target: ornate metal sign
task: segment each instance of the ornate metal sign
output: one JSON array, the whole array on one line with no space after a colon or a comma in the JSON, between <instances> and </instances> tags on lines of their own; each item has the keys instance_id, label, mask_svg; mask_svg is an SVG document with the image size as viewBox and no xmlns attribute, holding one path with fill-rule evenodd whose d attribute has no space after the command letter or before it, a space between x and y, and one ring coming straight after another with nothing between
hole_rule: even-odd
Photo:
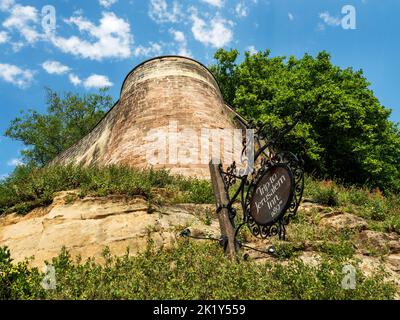
<instances>
[{"instance_id":1,"label":"ornate metal sign","mask_svg":"<svg viewBox=\"0 0 400 320\"><path fill-rule=\"evenodd\" d=\"M225 171L220 165L220 172L224 179L225 188L228 195L230 188L240 180L240 185L227 206L231 214L232 220L236 213L232 206L235 201L240 197L243 211L243 221L236 229L236 236L242 227L246 225L254 236L263 238L278 235L280 239L285 239L286 231L285 227L296 213L303 194L304 184L303 161L299 159L292 152L276 152L275 148L278 141L298 124L306 109L294 123L277 134L275 138L268 139L264 128L255 128L252 123L243 122L247 128L255 129L255 148L254 167L251 174L247 174L240 176L235 162ZM243 154L248 147L249 141L243 141Z\"/></svg>"},{"instance_id":2,"label":"ornate metal sign","mask_svg":"<svg viewBox=\"0 0 400 320\"><path fill-rule=\"evenodd\" d=\"M285 238L285 227L296 213L302 197L304 186L304 182L303 163L296 156L289 152L285 152L277 155L263 165L256 173L254 177L248 177L246 183L249 187L245 198L242 204L244 215L244 221L254 236L265 238L276 235L283 239Z\"/></svg>"},{"instance_id":3,"label":"ornate metal sign","mask_svg":"<svg viewBox=\"0 0 400 320\"><path fill-rule=\"evenodd\" d=\"M243 124L244 129L254 129L254 135L246 136L243 141L242 155L241 160L242 164L247 164L245 169L238 169L235 162L230 165L225 172L221 164L217 165L210 161L210 173L217 205L217 212L222 234L219 239L191 236L189 228L181 232L182 236L198 239L218 241L225 249L225 253L232 257L236 254L238 248L244 247L264 253L273 253L275 249L271 247L266 251L250 247L237 240L238 233L245 225L255 237L266 238L273 236L277 236L284 241L286 234L286 227L296 214L303 195L304 181L303 161L291 152L278 152L278 142L295 127L307 111L307 106L290 126L288 125L274 136L269 137L264 125L260 127L255 126L252 122L248 123L232 109L236 114L237 119ZM240 198L243 215L242 221L236 228L235 224L236 211L232 205ZM229 189L236 185L240 180L240 184L232 197Z\"/></svg>"}]
</instances>

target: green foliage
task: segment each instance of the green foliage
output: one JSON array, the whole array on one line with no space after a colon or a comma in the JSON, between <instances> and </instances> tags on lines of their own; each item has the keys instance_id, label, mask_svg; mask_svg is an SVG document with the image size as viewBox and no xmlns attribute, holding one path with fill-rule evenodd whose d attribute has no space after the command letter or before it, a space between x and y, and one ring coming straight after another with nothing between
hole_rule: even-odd
<instances>
[{"instance_id":1,"label":"green foliage","mask_svg":"<svg viewBox=\"0 0 400 320\"><path fill-rule=\"evenodd\" d=\"M15 264L12 263L11 255L9 249L5 247L0 247L0 300L11 299L33 299L42 298L43 291L39 286L41 276L37 269L30 269L28 265L29 261L28 260Z\"/></svg>"},{"instance_id":2,"label":"green foliage","mask_svg":"<svg viewBox=\"0 0 400 320\"><path fill-rule=\"evenodd\" d=\"M142 196L151 201L155 200L156 189L165 188L173 190L166 200L174 202L201 203L214 203L214 198L210 182L204 180L190 179L179 176L173 176L164 170L137 170L126 167L112 166L101 168L92 167L86 168L70 165L40 168L32 166L23 166L17 167L12 175L0 182L0 213L16 212L22 214L26 214L34 208L51 204L56 192L79 189L80 196L90 195L95 196L104 196L112 194L121 194L129 196Z\"/></svg>"},{"instance_id":3,"label":"green foliage","mask_svg":"<svg viewBox=\"0 0 400 320\"><path fill-rule=\"evenodd\" d=\"M216 65L210 66L210 69L214 75L216 75L221 91L227 103L232 104L234 101L236 93L236 87L235 81L237 76L236 73L237 68L235 62L238 56L239 56L239 52L236 50L227 51L220 49L215 54L214 58L218 60L218 64Z\"/></svg>"},{"instance_id":4,"label":"green foliage","mask_svg":"<svg viewBox=\"0 0 400 320\"><path fill-rule=\"evenodd\" d=\"M92 260L74 262L68 252L64 250L52 263L56 272L56 290L43 290L40 285L37 269L22 268L17 277L10 278L6 284L6 292L2 295L3 299L28 299L32 298L55 299L199 299L361 299L393 299L395 290L393 284L384 281L384 273L378 272L372 276L366 277L357 269L356 290L344 290L341 285L343 277L342 269L345 264L357 265L357 261L322 258L318 266L309 266L296 259L290 260L287 265L265 263L261 264L250 261L232 262L225 258L220 247L216 244L182 241L172 250L154 250L150 244L146 251L135 257L124 256L119 258L111 256L108 250L104 251L104 264L99 264ZM9 270L2 267L1 273L10 276Z\"/></svg>"},{"instance_id":5,"label":"green foliage","mask_svg":"<svg viewBox=\"0 0 400 320\"><path fill-rule=\"evenodd\" d=\"M212 216L208 210L204 219L204 222L206 226L207 224L209 227L212 223Z\"/></svg>"},{"instance_id":6,"label":"green foliage","mask_svg":"<svg viewBox=\"0 0 400 320\"><path fill-rule=\"evenodd\" d=\"M181 202L201 204L204 203L214 203L215 201L214 194L211 186L210 181L206 180L186 179L181 179L178 183L181 189L185 190L189 190L189 192L185 193L181 201Z\"/></svg>"},{"instance_id":7,"label":"green foliage","mask_svg":"<svg viewBox=\"0 0 400 320\"><path fill-rule=\"evenodd\" d=\"M289 259L295 256L296 252L296 248L295 247L292 243L286 242L281 242L275 246L275 249L274 256L278 258L283 260L285 259Z\"/></svg>"},{"instance_id":8,"label":"green foliage","mask_svg":"<svg viewBox=\"0 0 400 320\"><path fill-rule=\"evenodd\" d=\"M5 135L13 139L23 142L27 148L21 152L26 162L41 166L45 165L57 155L68 148L92 130L104 115L112 106L112 97L106 94L107 90L103 89L97 94L82 95L67 93L62 97L57 93L47 88L47 114L41 114L36 111L32 110L22 113L21 117L14 119L5 133Z\"/></svg>"},{"instance_id":9,"label":"green foliage","mask_svg":"<svg viewBox=\"0 0 400 320\"><path fill-rule=\"evenodd\" d=\"M330 206L337 206L339 202L337 188L335 188L335 184L331 181L323 181L312 185L314 186L313 187L308 189L308 193L312 198L314 201L320 204Z\"/></svg>"},{"instance_id":10,"label":"green foliage","mask_svg":"<svg viewBox=\"0 0 400 320\"><path fill-rule=\"evenodd\" d=\"M396 232L400 234L400 199L397 195L389 193L385 195L377 189L370 191L368 187L358 188L354 186L349 187L341 185L333 181L318 181L306 175L304 195L314 202L324 205L339 207L341 211L352 213L367 219L370 225L370 227L379 231Z\"/></svg>"},{"instance_id":11,"label":"green foliage","mask_svg":"<svg viewBox=\"0 0 400 320\"><path fill-rule=\"evenodd\" d=\"M0 247L0 264L1 266L10 265L12 261L11 256L10 250L6 247Z\"/></svg>"},{"instance_id":12,"label":"green foliage","mask_svg":"<svg viewBox=\"0 0 400 320\"><path fill-rule=\"evenodd\" d=\"M337 178L347 183L366 184L371 188L378 187L382 190L400 191L400 132L398 126L389 120L390 110L383 107L369 88L370 84L361 71L355 71L351 68L342 69L332 64L328 53L322 51L315 58L307 54L301 59L281 57L271 57L268 50L252 55L247 51L243 62L237 63L238 52L219 49L215 56L217 63L210 67L219 82L226 101L232 105L244 116L266 124L271 127L271 135L292 121L307 105L311 107L302 122L284 139L279 147L302 155L306 162L306 170L322 177Z\"/></svg>"},{"instance_id":13,"label":"green foliage","mask_svg":"<svg viewBox=\"0 0 400 320\"><path fill-rule=\"evenodd\" d=\"M346 257L351 258L355 252L353 244L349 241L344 241L342 240L338 242L322 242L319 247L318 251L326 254L329 255L337 257Z\"/></svg>"},{"instance_id":14,"label":"green foliage","mask_svg":"<svg viewBox=\"0 0 400 320\"><path fill-rule=\"evenodd\" d=\"M400 215L399 213L396 215L390 215L386 220L385 218L383 229L386 231L391 232L395 232L399 234L400 234Z\"/></svg>"},{"instance_id":15,"label":"green foliage","mask_svg":"<svg viewBox=\"0 0 400 320\"><path fill-rule=\"evenodd\" d=\"M368 201L368 203L366 207L366 214L373 220L381 221L385 220L386 214L387 216L388 211L386 207L385 202L380 199L376 198L373 198Z\"/></svg>"}]
</instances>

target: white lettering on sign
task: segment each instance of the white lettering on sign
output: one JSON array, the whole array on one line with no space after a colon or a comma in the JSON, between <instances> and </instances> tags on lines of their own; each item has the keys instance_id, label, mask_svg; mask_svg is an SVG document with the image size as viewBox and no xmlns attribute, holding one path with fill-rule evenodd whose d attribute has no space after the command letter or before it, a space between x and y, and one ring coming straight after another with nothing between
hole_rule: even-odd
<instances>
[{"instance_id":1,"label":"white lettering on sign","mask_svg":"<svg viewBox=\"0 0 400 320\"><path fill-rule=\"evenodd\" d=\"M262 197L260 201L254 201L257 209L257 214L259 213L260 209L267 205L268 209L271 210L272 217L275 217L280 211L282 204L283 206L283 201L277 193L277 192L281 187L287 179L283 173L280 177L276 173L271 176L267 182L256 189L256 193L257 193Z\"/></svg>"}]
</instances>

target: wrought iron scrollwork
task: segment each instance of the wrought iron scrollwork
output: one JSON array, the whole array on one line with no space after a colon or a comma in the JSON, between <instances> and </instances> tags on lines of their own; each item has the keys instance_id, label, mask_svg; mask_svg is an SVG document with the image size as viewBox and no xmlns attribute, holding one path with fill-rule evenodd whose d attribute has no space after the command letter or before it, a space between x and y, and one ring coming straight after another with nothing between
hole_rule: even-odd
<instances>
[{"instance_id":1,"label":"wrought iron scrollwork","mask_svg":"<svg viewBox=\"0 0 400 320\"><path fill-rule=\"evenodd\" d=\"M277 156L280 162L286 163L291 170L293 174L294 180L294 191L292 200L287 212L287 214L283 217L282 224L287 225L291 219L295 217L303 195L304 187L304 171L303 169L304 165L304 161L298 158L297 156L290 152L279 153Z\"/></svg>"},{"instance_id":2,"label":"wrought iron scrollwork","mask_svg":"<svg viewBox=\"0 0 400 320\"><path fill-rule=\"evenodd\" d=\"M221 164L220 167L220 169L223 177L226 190L229 190L229 188L236 184L238 178L241 178L237 175L237 171L236 162L233 162L231 166L230 165L224 173L223 169Z\"/></svg>"},{"instance_id":3,"label":"wrought iron scrollwork","mask_svg":"<svg viewBox=\"0 0 400 320\"><path fill-rule=\"evenodd\" d=\"M245 200L242 205L244 216L243 218L250 231L255 237L266 238L274 236L279 236L280 239L285 239L286 231L286 227L285 227L296 214L302 198L304 186L304 180L303 161L298 159L292 152L283 152L273 156L268 160L264 158L256 174L251 178L248 189L244 198ZM286 211L282 217L268 225L259 225L252 216L250 208L251 195L258 180L272 167L283 164L287 166L291 171L293 175L294 186L293 189L293 195Z\"/></svg>"},{"instance_id":4,"label":"wrought iron scrollwork","mask_svg":"<svg viewBox=\"0 0 400 320\"><path fill-rule=\"evenodd\" d=\"M304 172L303 170L304 162L291 152L275 152L276 143L297 124L301 117L295 120L293 124L285 128L276 135L275 138L270 138L264 126L257 128L251 120L247 126L255 130L255 148L257 149L255 153L254 166L252 173L246 175L240 176L235 162L224 171L220 165L220 169L224 179L225 188L229 195L229 189L233 186L240 180L240 185L233 197L231 198L229 208L240 197L243 214L243 221L239 225L236 231L236 235L243 226L247 226L253 236L265 239L269 237L277 236L281 239L285 239L286 233L286 227L294 216L295 217L303 195L304 185ZM282 216L270 223L263 225L257 223L251 213L250 207L252 198L251 195L260 179L272 168L277 166L282 166L288 169L292 177L293 187L290 200ZM242 155L246 149L248 141L244 138Z\"/></svg>"}]
</instances>

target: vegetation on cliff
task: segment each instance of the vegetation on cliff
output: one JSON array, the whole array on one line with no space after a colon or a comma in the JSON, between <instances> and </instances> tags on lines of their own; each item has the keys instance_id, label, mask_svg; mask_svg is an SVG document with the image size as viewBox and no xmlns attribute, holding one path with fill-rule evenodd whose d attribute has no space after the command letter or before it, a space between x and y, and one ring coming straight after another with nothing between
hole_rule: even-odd
<instances>
[{"instance_id":1,"label":"vegetation on cliff","mask_svg":"<svg viewBox=\"0 0 400 320\"><path fill-rule=\"evenodd\" d=\"M0 248L0 299L247 299L393 299L395 292L393 284L384 280L385 272L379 272L372 276L366 277L357 269L357 287L353 290L347 290L341 287L343 276L342 270L344 265L350 263L357 265L356 261L340 257L334 259L324 256L318 266L311 266L292 258L287 265L265 263L259 264L250 261L232 262L225 258L221 249L218 245L210 243L197 243L181 240L176 248L169 250L154 250L150 242L146 251L135 257L112 257L108 251L104 252L104 263L100 264L93 260L75 262L65 250L51 262L55 270L55 290L46 290L41 286L45 275L39 270L28 266L27 261L12 265L9 251L5 248Z\"/></svg>"},{"instance_id":2,"label":"vegetation on cliff","mask_svg":"<svg viewBox=\"0 0 400 320\"><path fill-rule=\"evenodd\" d=\"M371 192L368 188L345 187L332 181L320 181L307 177L305 192L306 201L296 217L288 227L287 241L270 240L276 249L272 259L261 263L252 259L233 263L224 258L222 249L215 243L181 239L174 248L157 250L150 241L147 250L135 257L112 257L109 252L97 260L77 261L64 251L50 263L55 267L56 290L46 290L42 288L43 272L29 266L29 262L12 263L9 252L6 248L0 249L0 299L243 299L393 299L397 290L386 270L377 270L367 275L359 264L366 257L375 261L386 261L389 254L394 260L399 249L396 233L400 235L400 200L397 196L385 195L378 191ZM51 203L57 191L75 189L79 197L115 194L146 197L150 207L162 209L162 205L182 202L203 203L215 203L210 182L170 175L167 171L140 171L121 167L97 168L69 167L38 168L19 167L13 176L0 183L0 207L3 213L8 212L26 213L34 207ZM346 290L341 287L343 268L346 264L356 267L357 287L353 290ZM255 240L245 228L240 235L241 242L248 243ZM215 214L206 212L201 214L205 225L209 225ZM304 255L315 262L302 261ZM149 238L156 231L149 229ZM72 197L68 202L79 201ZM173 234L180 232L182 227Z\"/></svg>"},{"instance_id":3,"label":"vegetation on cliff","mask_svg":"<svg viewBox=\"0 0 400 320\"><path fill-rule=\"evenodd\" d=\"M102 168L86 168L69 165L64 167L50 167L40 168L25 166L21 166L16 169L13 175L0 182L0 215L15 212L21 214L25 214L37 207L50 205L57 192L69 190L79 190L80 197L91 196L103 196L114 194L133 196L143 196L148 200L149 206L170 203L206 203L213 204L215 201L210 181L171 175L168 171L144 170L137 170L125 167L113 166ZM400 234L400 198L394 194L383 195L379 190L370 191L367 187L362 188L353 186L347 187L330 180L320 181L307 176L305 187L305 197L317 203L334 207L360 216L368 221L372 229L381 231L396 232Z\"/></svg>"},{"instance_id":4,"label":"vegetation on cliff","mask_svg":"<svg viewBox=\"0 0 400 320\"><path fill-rule=\"evenodd\" d=\"M120 166L112 166L101 168L92 167L88 168L70 165L39 168L32 166L19 166L12 175L0 182L0 214L15 212L24 214L37 207L48 205L52 203L55 193L61 191L78 189L81 197L88 195L95 196L103 196L111 194L118 194L132 196L142 196L155 205L161 202L184 203L214 203L214 197L209 181L174 176L163 170L138 170Z\"/></svg>"}]
</instances>

